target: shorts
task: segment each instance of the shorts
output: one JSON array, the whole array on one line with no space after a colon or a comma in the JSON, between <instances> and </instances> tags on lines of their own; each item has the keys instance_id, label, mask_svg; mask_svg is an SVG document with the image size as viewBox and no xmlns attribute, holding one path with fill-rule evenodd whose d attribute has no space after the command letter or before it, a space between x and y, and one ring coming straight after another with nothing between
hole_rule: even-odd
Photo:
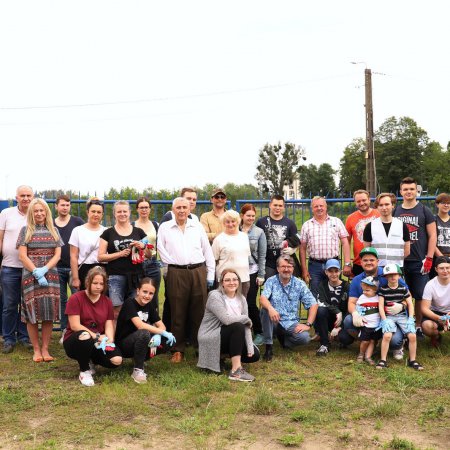
<instances>
[{"instance_id":1,"label":"shorts","mask_svg":"<svg viewBox=\"0 0 450 450\"><path fill-rule=\"evenodd\" d=\"M378 340L382 338L382 333L381 329L370 328L366 327L361 327L360 332L358 337L360 341L365 341Z\"/></svg>"},{"instance_id":2,"label":"shorts","mask_svg":"<svg viewBox=\"0 0 450 450\"><path fill-rule=\"evenodd\" d=\"M402 331L403 335L407 335L408 333L406 332L407 326L407 320L408 318L406 314L402 313L395 315L389 315L385 317L393 321L395 325L395 329L393 332L397 331L397 326ZM415 330L413 334L417 333L415 332Z\"/></svg>"}]
</instances>

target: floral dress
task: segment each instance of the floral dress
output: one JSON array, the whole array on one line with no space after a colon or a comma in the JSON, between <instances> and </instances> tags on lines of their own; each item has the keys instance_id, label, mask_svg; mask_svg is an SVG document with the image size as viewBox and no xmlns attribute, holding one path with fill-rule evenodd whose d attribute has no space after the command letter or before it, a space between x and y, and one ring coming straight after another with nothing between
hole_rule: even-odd
<instances>
[{"instance_id":1,"label":"floral dress","mask_svg":"<svg viewBox=\"0 0 450 450\"><path fill-rule=\"evenodd\" d=\"M21 318L23 322L29 322L33 325L39 321L54 321L59 320L60 286L58 272L56 267L49 270L45 276L48 282L48 286L40 286L38 282L31 272L24 268L22 274L22 291ZM60 247L64 245L62 239L55 241L53 237L45 225L36 225L36 229L29 242L25 244L26 227L23 227L20 232L17 243L18 247L23 245L27 247L27 255L37 268L43 267L54 255L56 247Z\"/></svg>"}]
</instances>

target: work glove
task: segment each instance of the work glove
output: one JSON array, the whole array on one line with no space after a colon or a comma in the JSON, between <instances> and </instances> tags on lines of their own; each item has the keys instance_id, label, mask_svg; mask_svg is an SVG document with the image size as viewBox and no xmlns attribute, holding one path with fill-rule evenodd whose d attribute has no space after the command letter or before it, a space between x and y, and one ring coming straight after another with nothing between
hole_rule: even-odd
<instances>
[{"instance_id":1,"label":"work glove","mask_svg":"<svg viewBox=\"0 0 450 450\"><path fill-rule=\"evenodd\" d=\"M163 264L161 269L162 275L165 278L167 275L168 270L168 266Z\"/></svg>"},{"instance_id":2,"label":"work glove","mask_svg":"<svg viewBox=\"0 0 450 450\"><path fill-rule=\"evenodd\" d=\"M395 332L396 328L394 322L390 319L383 319L385 320L381 320L380 325L383 333L386 333L391 332L391 333Z\"/></svg>"},{"instance_id":3,"label":"work glove","mask_svg":"<svg viewBox=\"0 0 450 450\"><path fill-rule=\"evenodd\" d=\"M265 281L264 277L257 277L256 279L256 283L258 286L262 286L263 285Z\"/></svg>"},{"instance_id":4,"label":"work glove","mask_svg":"<svg viewBox=\"0 0 450 450\"><path fill-rule=\"evenodd\" d=\"M355 308L359 315L364 316L366 311L366 307L360 305L356 305L356 308Z\"/></svg>"},{"instance_id":5,"label":"work glove","mask_svg":"<svg viewBox=\"0 0 450 450\"><path fill-rule=\"evenodd\" d=\"M389 302L389 303L385 305L385 312L389 315L395 315L401 313L403 310L403 306L401 303Z\"/></svg>"},{"instance_id":6,"label":"work glove","mask_svg":"<svg viewBox=\"0 0 450 450\"><path fill-rule=\"evenodd\" d=\"M422 262L422 266L421 271L422 274L426 274L429 273L432 267L433 260L432 258L427 256Z\"/></svg>"},{"instance_id":7,"label":"work glove","mask_svg":"<svg viewBox=\"0 0 450 450\"><path fill-rule=\"evenodd\" d=\"M37 279L38 284L42 287L46 287L50 285L49 284L47 280L43 275L41 278Z\"/></svg>"},{"instance_id":8,"label":"work glove","mask_svg":"<svg viewBox=\"0 0 450 450\"><path fill-rule=\"evenodd\" d=\"M358 328L359 328L365 325L365 322L363 318L358 312L359 311L354 311L352 314L352 321L354 326Z\"/></svg>"},{"instance_id":9,"label":"work glove","mask_svg":"<svg viewBox=\"0 0 450 450\"><path fill-rule=\"evenodd\" d=\"M338 335L341 330L341 327L336 327L332 329L330 335L332 339L335 339Z\"/></svg>"},{"instance_id":10,"label":"work glove","mask_svg":"<svg viewBox=\"0 0 450 450\"><path fill-rule=\"evenodd\" d=\"M106 351L111 351L115 349L115 344L113 343L108 343L108 337L104 336L101 341L96 343L95 346L98 349L102 350L105 355L106 355Z\"/></svg>"},{"instance_id":11,"label":"work glove","mask_svg":"<svg viewBox=\"0 0 450 450\"><path fill-rule=\"evenodd\" d=\"M342 322L343 316L342 312L340 312L336 314L336 320L334 324L334 326L335 328L340 326Z\"/></svg>"},{"instance_id":12,"label":"work glove","mask_svg":"<svg viewBox=\"0 0 450 450\"><path fill-rule=\"evenodd\" d=\"M36 280L38 280L43 277L44 277L48 270L47 266L44 266L40 268L35 268L32 273Z\"/></svg>"},{"instance_id":13,"label":"work glove","mask_svg":"<svg viewBox=\"0 0 450 450\"><path fill-rule=\"evenodd\" d=\"M160 334L167 339L167 343L169 346L173 346L176 342L175 336L170 332L166 331L164 331Z\"/></svg>"},{"instance_id":14,"label":"work glove","mask_svg":"<svg viewBox=\"0 0 450 450\"><path fill-rule=\"evenodd\" d=\"M281 249L281 254L287 256L291 256L296 252L296 248L288 247Z\"/></svg>"},{"instance_id":15,"label":"work glove","mask_svg":"<svg viewBox=\"0 0 450 450\"><path fill-rule=\"evenodd\" d=\"M415 319L412 317L408 317L408 318L406 323L405 334L412 333L416 333Z\"/></svg>"},{"instance_id":16,"label":"work glove","mask_svg":"<svg viewBox=\"0 0 450 450\"><path fill-rule=\"evenodd\" d=\"M149 343L149 347L159 347L161 344L161 335L157 334L154 334L151 339Z\"/></svg>"}]
</instances>

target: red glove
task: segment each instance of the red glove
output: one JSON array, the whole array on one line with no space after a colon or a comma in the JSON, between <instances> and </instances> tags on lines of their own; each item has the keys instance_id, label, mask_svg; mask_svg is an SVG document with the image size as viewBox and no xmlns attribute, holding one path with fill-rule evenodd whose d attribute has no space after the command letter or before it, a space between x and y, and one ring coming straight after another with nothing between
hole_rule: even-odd
<instances>
[{"instance_id":1,"label":"red glove","mask_svg":"<svg viewBox=\"0 0 450 450\"><path fill-rule=\"evenodd\" d=\"M432 258L427 256L422 262L423 263L421 271L422 274L426 274L429 273L432 267L433 260Z\"/></svg>"}]
</instances>

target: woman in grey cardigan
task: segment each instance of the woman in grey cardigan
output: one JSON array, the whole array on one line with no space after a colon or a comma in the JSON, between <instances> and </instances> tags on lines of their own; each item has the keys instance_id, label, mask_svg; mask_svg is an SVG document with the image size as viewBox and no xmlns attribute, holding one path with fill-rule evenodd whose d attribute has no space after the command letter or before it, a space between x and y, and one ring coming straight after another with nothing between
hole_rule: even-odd
<instances>
[{"instance_id":1,"label":"woman in grey cardigan","mask_svg":"<svg viewBox=\"0 0 450 450\"><path fill-rule=\"evenodd\" d=\"M246 372L241 366L241 362L249 363L258 361L260 356L258 348L253 344L251 331L252 323L248 315L247 303L241 292L241 280L234 269L227 268L222 271L218 289L209 293L204 316L198 334L199 356L198 367L208 369L215 372L220 372L220 360L221 354L229 354L232 366L229 375L229 380L252 382L255 378Z\"/></svg>"}]
</instances>

